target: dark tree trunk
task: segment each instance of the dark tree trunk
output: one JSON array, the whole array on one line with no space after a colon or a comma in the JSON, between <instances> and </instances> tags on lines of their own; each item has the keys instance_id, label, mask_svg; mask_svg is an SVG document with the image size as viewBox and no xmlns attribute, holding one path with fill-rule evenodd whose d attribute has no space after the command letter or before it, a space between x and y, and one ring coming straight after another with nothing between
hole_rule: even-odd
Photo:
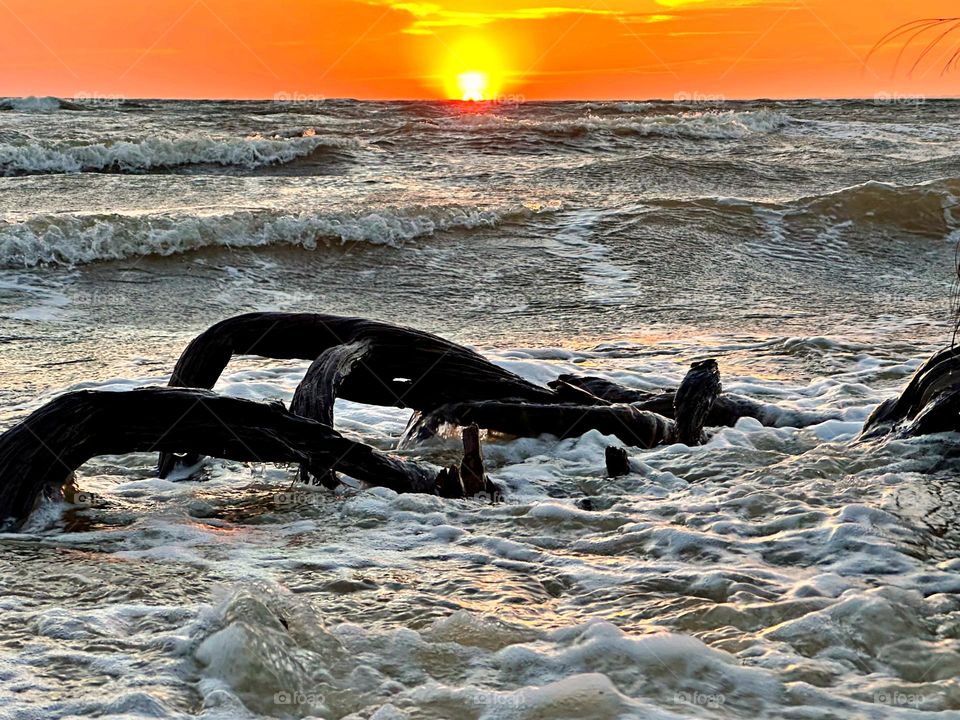
<instances>
[{"instance_id":1,"label":"dark tree trunk","mask_svg":"<svg viewBox=\"0 0 960 720\"><path fill-rule=\"evenodd\" d=\"M65 394L42 407L0 437L0 520L25 520L40 496L57 492L73 471L93 456L155 451L195 453L248 462L300 463L318 476L335 469L369 484L385 486L399 492L437 493L437 469L388 456L364 444L348 440L328 426L290 413L279 403L268 404L221 396L205 391L162 388L151 388L126 392L81 391Z\"/></svg>"},{"instance_id":2,"label":"dark tree trunk","mask_svg":"<svg viewBox=\"0 0 960 720\"><path fill-rule=\"evenodd\" d=\"M643 410L632 404L543 404L507 401L491 401L456 403L445 405L429 413L414 415L401 443L418 442L432 436L444 424L466 425L475 424L481 428L517 436L530 437L548 434L561 438L575 437L592 430L615 436L628 445L646 448L673 442L695 445L705 442L704 422L721 390L719 372L716 361L706 360L692 365L674 398L674 420ZM563 382L564 388L573 386Z\"/></svg>"},{"instance_id":3,"label":"dark tree trunk","mask_svg":"<svg viewBox=\"0 0 960 720\"><path fill-rule=\"evenodd\" d=\"M406 432L404 443L417 442L430 438L445 423L463 426L474 424L488 430L523 437L535 437L545 434L566 438L579 436L592 429L615 436L628 445L649 448L672 441L675 436L674 422L661 416L639 410L629 405L592 406L553 404L549 405L516 402L484 401L445 405L416 419Z\"/></svg>"},{"instance_id":4,"label":"dark tree trunk","mask_svg":"<svg viewBox=\"0 0 960 720\"><path fill-rule=\"evenodd\" d=\"M295 415L316 420L330 427L334 427L334 405L343 381L358 364L362 363L369 350L369 344L363 341L336 346L324 351L311 366L294 393L290 409ZM301 465L300 478L303 483L313 481L332 489L340 483L336 474L332 469L320 476L311 473L306 465Z\"/></svg>"},{"instance_id":5,"label":"dark tree trunk","mask_svg":"<svg viewBox=\"0 0 960 720\"><path fill-rule=\"evenodd\" d=\"M317 314L275 313L253 313L228 319L211 327L193 340L184 351L176 365L169 384L175 387L212 388L233 355L257 355L270 358L314 360L335 346L363 342L369 347L362 360L342 382L338 394L345 399L367 404L402 407L428 412L446 403L500 399L546 403L557 402L557 395L551 389L538 386L493 364L474 351L429 333L366 319ZM176 459L162 454L159 465L161 474L167 474L176 464Z\"/></svg>"},{"instance_id":6,"label":"dark tree trunk","mask_svg":"<svg viewBox=\"0 0 960 720\"><path fill-rule=\"evenodd\" d=\"M724 393L717 397L706 419L707 427L733 427L741 418L750 417L769 427L806 427L842 417L839 413L799 411L757 401L738 394ZM599 377L587 376L562 375L549 385L559 394L564 395L563 386L575 386L607 402L631 404L638 409L658 414L671 419L675 418L674 404L677 390L645 391L626 387Z\"/></svg>"},{"instance_id":7,"label":"dark tree trunk","mask_svg":"<svg viewBox=\"0 0 960 720\"><path fill-rule=\"evenodd\" d=\"M881 436L896 431L909 435L918 435L957 430L960 426L960 416L950 410L958 406L957 387L960 383L960 347L951 347L940 351L931 356L913 375L898 398L886 400L877 407L866 421L861 435L863 439Z\"/></svg>"},{"instance_id":8,"label":"dark tree trunk","mask_svg":"<svg viewBox=\"0 0 960 720\"><path fill-rule=\"evenodd\" d=\"M605 462L608 476L613 477L619 477L629 475L630 471L629 457L627 451L623 448L608 446L605 450Z\"/></svg>"},{"instance_id":9,"label":"dark tree trunk","mask_svg":"<svg viewBox=\"0 0 960 720\"><path fill-rule=\"evenodd\" d=\"M472 350L426 332L365 319L316 314L274 313L254 313L228 319L213 326L192 341L181 356L170 379L170 386L212 388L233 355L257 355L270 358L315 360L325 351L337 345L366 341L369 349L360 365L342 385L340 396L360 403L428 410L449 402L508 398L520 400L547 402L557 398L553 390L535 385L495 365Z\"/></svg>"}]
</instances>

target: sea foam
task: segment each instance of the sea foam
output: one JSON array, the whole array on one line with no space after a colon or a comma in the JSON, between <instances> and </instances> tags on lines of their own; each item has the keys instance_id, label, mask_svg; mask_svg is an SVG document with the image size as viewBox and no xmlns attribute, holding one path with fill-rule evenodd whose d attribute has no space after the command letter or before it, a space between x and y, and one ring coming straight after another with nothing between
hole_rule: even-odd
<instances>
[{"instance_id":1,"label":"sea foam","mask_svg":"<svg viewBox=\"0 0 960 720\"><path fill-rule=\"evenodd\" d=\"M293 213L271 210L259 210L207 215L152 214L142 215L106 214L71 214L38 216L24 222L0 225L0 266L13 268L43 265L75 265L147 255L168 256L209 247L249 248L283 245L314 249L319 246L358 243L397 246L414 239L449 230L493 227L503 222L521 219L536 212L521 206L501 209L454 205L437 206L389 207L374 210L338 213Z\"/></svg>"},{"instance_id":2,"label":"sea foam","mask_svg":"<svg viewBox=\"0 0 960 720\"><path fill-rule=\"evenodd\" d=\"M143 173L193 166L218 166L251 169L289 163L322 152L350 151L360 146L354 139L311 135L290 138L266 138L258 136L234 139L216 139L199 136L168 139L161 138L88 144L36 141L24 144L0 144L0 176L89 172Z\"/></svg>"}]
</instances>

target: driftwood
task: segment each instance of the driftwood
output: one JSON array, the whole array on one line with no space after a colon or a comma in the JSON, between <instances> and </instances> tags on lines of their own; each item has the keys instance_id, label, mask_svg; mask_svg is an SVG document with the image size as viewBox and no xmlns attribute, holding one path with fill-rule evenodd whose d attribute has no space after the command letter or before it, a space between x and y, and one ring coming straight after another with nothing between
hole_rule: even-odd
<instances>
[{"instance_id":1,"label":"driftwood","mask_svg":"<svg viewBox=\"0 0 960 720\"><path fill-rule=\"evenodd\" d=\"M623 403L610 404L603 400L591 405L558 402L554 404L530 403L510 401L490 401L453 403L442 406L431 412L414 416L404 436L403 444L422 441L434 435L444 424L463 425L475 424L482 428L511 435L528 437L549 434L561 438L577 437L590 430L597 430L604 434L615 436L628 445L646 448L673 442L695 445L705 443L704 422L721 390L718 366L715 360L694 363L674 397L673 419Z\"/></svg>"},{"instance_id":2,"label":"driftwood","mask_svg":"<svg viewBox=\"0 0 960 720\"><path fill-rule=\"evenodd\" d=\"M715 361L705 361L708 371L697 381L687 380L692 394L679 399L677 389L654 393L632 390L598 378L563 376L543 388L491 363L476 352L429 333L366 319L316 314L255 313L224 320L193 339L181 356L170 379L170 386L212 388L233 354L249 354L281 359L298 358L315 361L294 396L292 412L333 425L333 400L338 397L362 403L408 408L414 411L404 442L430 437L441 424L472 425L509 434L528 436L550 433L564 439L594 429L619 437L624 443L645 447L676 441L694 445L704 441L703 426L733 425L740 417L755 417L766 425L809 425L834 417L786 410L738 396L718 394L710 389L710 377L719 384ZM166 452L160 456L159 473L164 477L180 462L193 465L199 457L177 458ZM334 475L312 479L332 487L336 482ZM703 399L706 416L698 416L696 399ZM680 407L689 409L685 419L676 413Z\"/></svg>"},{"instance_id":3,"label":"driftwood","mask_svg":"<svg viewBox=\"0 0 960 720\"><path fill-rule=\"evenodd\" d=\"M563 439L578 436L594 429L606 435L614 435L627 445L649 448L674 439L674 422L656 414L638 410L629 405L588 406L569 404L537 404L506 401L483 401L449 404L415 418L405 433L401 445L406 446L424 441L436 434L443 425L477 425L482 428L513 436L532 437L547 434Z\"/></svg>"},{"instance_id":4,"label":"driftwood","mask_svg":"<svg viewBox=\"0 0 960 720\"><path fill-rule=\"evenodd\" d=\"M705 424L710 427L733 427L739 419L746 417L753 418L768 427L806 427L839 418L840 414L792 410L768 403L763 403L744 396L730 393L723 393L717 397L709 413ZM549 384L559 395L565 395L570 387L575 387L608 402L629 404L636 408L661 415L673 420L676 390L671 389L655 391L640 390L623 386L603 378L588 376L563 375Z\"/></svg>"},{"instance_id":5,"label":"driftwood","mask_svg":"<svg viewBox=\"0 0 960 720\"><path fill-rule=\"evenodd\" d=\"M387 455L369 446L349 440L322 423L293 414L278 403L262 403L216 395L207 391L161 388L150 388L126 392L82 391L65 394L45 405L0 436L0 523L25 519L42 496L55 497L77 468L92 457L145 451L189 452L239 461L299 463L318 478L338 470L368 484L384 486L399 492L438 493L438 469Z\"/></svg>"},{"instance_id":6,"label":"driftwood","mask_svg":"<svg viewBox=\"0 0 960 720\"><path fill-rule=\"evenodd\" d=\"M333 428L335 400L345 377L369 352L369 344L363 341L350 344L335 346L324 351L311 366L294 393L290 409L296 415L316 420ZM321 484L332 489L340 483L333 470L319 477L311 473L306 465L301 465L300 474L300 481Z\"/></svg>"},{"instance_id":7,"label":"driftwood","mask_svg":"<svg viewBox=\"0 0 960 720\"><path fill-rule=\"evenodd\" d=\"M608 476L613 477L618 477L625 476L630 474L630 466L628 454L624 448L609 446L605 449L605 462Z\"/></svg>"},{"instance_id":8,"label":"driftwood","mask_svg":"<svg viewBox=\"0 0 960 720\"><path fill-rule=\"evenodd\" d=\"M480 431L478 425L471 425L463 429L462 437L464 452L463 459L460 465L460 475L464 490L464 496L471 497L484 492L494 494L495 489L486 476L481 452Z\"/></svg>"},{"instance_id":9,"label":"driftwood","mask_svg":"<svg viewBox=\"0 0 960 720\"><path fill-rule=\"evenodd\" d=\"M337 394L345 399L367 404L402 407L427 412L447 403L509 399L518 401L548 403L558 401L555 391L531 383L495 365L472 350L429 333L366 319L317 314L279 313L253 313L228 319L213 326L194 339L179 358L169 383L172 387L212 388L234 355L257 355L269 358L315 360L334 347L362 343L367 348L340 380ZM159 460L160 476L167 476L179 460L165 452ZM183 464L195 464L196 456L182 459ZM339 361L331 358L330 367L338 367Z\"/></svg>"},{"instance_id":10,"label":"driftwood","mask_svg":"<svg viewBox=\"0 0 960 720\"><path fill-rule=\"evenodd\" d=\"M449 498L471 498L480 499L486 497L493 501L501 495L501 489L486 476L480 448L479 428L475 425L463 428L462 437L464 452L463 458L459 466L452 466L442 469L437 482L439 495Z\"/></svg>"},{"instance_id":11,"label":"driftwood","mask_svg":"<svg viewBox=\"0 0 960 720\"><path fill-rule=\"evenodd\" d=\"M534 402L555 400L554 391L533 384L496 365L470 349L426 332L366 319L317 314L279 313L253 313L228 319L213 326L192 341L181 356L171 377L170 386L212 388L233 355L257 355L270 358L315 360L325 351L336 346L361 342L367 345L367 351L340 388L340 395L346 399L367 404L422 409L431 409L447 402L509 398Z\"/></svg>"},{"instance_id":12,"label":"driftwood","mask_svg":"<svg viewBox=\"0 0 960 720\"><path fill-rule=\"evenodd\" d=\"M302 358L314 361L294 397L292 412L332 425L334 400L338 397L362 403L410 408L415 411L403 441L421 440L434 434L441 424L469 425L516 435L531 436L550 434L565 438L596 429L634 446L649 447L673 441L697 445L705 440L703 428L715 406L719 390L719 374L714 360L694 365L684 384L691 390L682 398L679 391L629 404L617 402L627 391L621 387L619 396L610 398L612 383L605 388L570 377L561 378L549 387L539 386L497 366L470 349L421 331L363 319L314 314L258 313L235 317L214 325L191 342L181 356L170 379L171 386L212 388L233 354L252 354L275 358ZM193 464L199 456L179 458L164 452L159 459L160 476L166 476L178 463ZM330 474L312 480L332 487L337 480ZM300 478L311 479L304 467ZM686 408L686 414L678 414L677 408Z\"/></svg>"},{"instance_id":13,"label":"driftwood","mask_svg":"<svg viewBox=\"0 0 960 720\"><path fill-rule=\"evenodd\" d=\"M58 397L0 436L0 527L26 519L40 497L56 497L77 468L93 456L155 451L162 452L161 472L169 472L181 452L190 460L206 454L233 460L299 464L301 477L333 487L338 483L337 472L400 492L418 492L457 497L499 494L486 475L480 451L479 428L521 436L551 434L564 439L595 429L642 448L676 441L692 446L706 441L705 425L728 425L747 415L767 424L797 419L798 413L722 393L718 365L713 359L694 363L678 389L653 394L632 390L599 378L563 376L544 389L496 366L473 351L425 333L360 319L315 315L254 314L219 323L193 341L181 357L170 384L212 386L234 353L314 360L287 410L279 403L262 403L220 396L202 388L152 388L127 392L79 391ZM957 430L960 424L959 348L937 352L915 373L899 397L882 403L868 419L861 437L908 436ZM424 440L446 423L462 426L465 455L461 464L442 469L394 457L340 435L333 427L335 398L414 409L405 439ZM611 476L629 473L629 459L623 450L607 448L607 468Z\"/></svg>"},{"instance_id":14,"label":"driftwood","mask_svg":"<svg viewBox=\"0 0 960 720\"><path fill-rule=\"evenodd\" d=\"M891 434L901 437L909 437L946 432L957 431L960 427L960 348L952 347L937 352L916 371L898 397L884 401L874 410L865 423L860 439L871 439Z\"/></svg>"}]
</instances>

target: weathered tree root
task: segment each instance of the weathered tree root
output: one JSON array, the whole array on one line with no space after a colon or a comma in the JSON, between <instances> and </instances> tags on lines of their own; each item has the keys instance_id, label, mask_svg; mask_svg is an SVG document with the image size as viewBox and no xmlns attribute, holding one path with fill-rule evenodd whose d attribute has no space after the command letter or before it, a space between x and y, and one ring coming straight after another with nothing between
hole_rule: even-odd
<instances>
[{"instance_id":1,"label":"weathered tree root","mask_svg":"<svg viewBox=\"0 0 960 720\"><path fill-rule=\"evenodd\" d=\"M579 436L591 430L615 436L627 445L648 448L670 441L675 437L675 423L659 415L638 410L629 405L610 405L597 407L567 404L536 404L505 401L483 401L444 405L429 413L416 417L405 433L401 446L407 446L421 442L435 435L443 425L466 425L475 424L487 430L520 437L534 437L547 434L563 439Z\"/></svg>"},{"instance_id":2,"label":"weathered tree root","mask_svg":"<svg viewBox=\"0 0 960 720\"><path fill-rule=\"evenodd\" d=\"M628 454L624 448L609 446L605 448L605 462L607 473L609 477L622 477L630 474L630 464Z\"/></svg>"},{"instance_id":3,"label":"weathered tree root","mask_svg":"<svg viewBox=\"0 0 960 720\"><path fill-rule=\"evenodd\" d=\"M737 394L723 393L717 397L706 419L707 427L733 427L739 419L746 417L753 418L768 427L806 427L839 418L840 414L794 410L768 403L763 403ZM560 396L565 396L569 387L576 387L609 403L629 404L638 409L659 414L673 420L676 390L645 391L626 387L600 377L586 376L562 375L549 384Z\"/></svg>"},{"instance_id":4,"label":"weathered tree root","mask_svg":"<svg viewBox=\"0 0 960 720\"><path fill-rule=\"evenodd\" d=\"M489 401L454 403L444 405L431 412L413 416L401 444L420 442L432 436L445 424L462 425L475 424L482 428L515 436L532 437L548 434L561 438L577 437L590 430L597 430L604 434L615 436L626 444L644 448L675 442L698 445L706 441L704 422L721 390L719 370L715 359L694 363L674 397L673 419L624 403L608 404L602 400L590 405L568 403L540 404L509 401Z\"/></svg>"},{"instance_id":5,"label":"weathered tree root","mask_svg":"<svg viewBox=\"0 0 960 720\"><path fill-rule=\"evenodd\" d=\"M886 400L877 407L866 421L859 440L867 440L889 435L900 437L909 437L946 432L957 431L960 426L960 347L951 347L935 353L916 371L898 397Z\"/></svg>"},{"instance_id":6,"label":"weathered tree root","mask_svg":"<svg viewBox=\"0 0 960 720\"><path fill-rule=\"evenodd\" d=\"M212 388L233 355L256 355L279 359L300 359L313 361L337 346L363 343L367 348L338 382L337 394L345 399L367 404L402 407L426 412L446 403L500 399L547 403L558 401L554 391L531 383L495 365L472 350L429 333L366 319L317 314L281 313L254 313L227 319L211 327L193 340L184 351L176 365L169 384L174 387ZM195 456L179 459L165 452L159 459L159 473L165 478L179 462L192 465L199 459ZM328 360L331 368L340 366L346 358L338 354Z\"/></svg>"},{"instance_id":7,"label":"weathered tree root","mask_svg":"<svg viewBox=\"0 0 960 720\"><path fill-rule=\"evenodd\" d=\"M366 339L347 344L328 348L314 362L295 391L290 410L294 414L316 420L332 427L335 401L346 380L370 356L372 343ZM441 470L437 483L438 492L445 497L471 497L485 492L494 493L497 489L486 477L480 449L479 428L475 425L463 428L462 437L465 452L460 467L452 466ZM333 470L318 478L306 465L301 465L300 474L301 481L324 485L333 489L340 483Z\"/></svg>"},{"instance_id":8,"label":"weathered tree root","mask_svg":"<svg viewBox=\"0 0 960 720\"><path fill-rule=\"evenodd\" d=\"M463 429L462 436L464 451L463 458L459 466L451 466L442 470L438 479L438 491L441 496L449 498L470 498L481 499L485 497L493 500L502 494L500 488L490 480L486 475L481 453L479 429L475 424Z\"/></svg>"},{"instance_id":9,"label":"weathered tree root","mask_svg":"<svg viewBox=\"0 0 960 720\"><path fill-rule=\"evenodd\" d=\"M344 380L355 366L369 353L369 343L362 341L336 346L324 351L311 366L294 393L290 409L296 415L316 420L330 427L334 425L334 406L337 394ZM306 465L302 465L300 471L301 482L313 482L333 489L340 483L333 470L319 477L311 473Z\"/></svg>"},{"instance_id":10,"label":"weathered tree root","mask_svg":"<svg viewBox=\"0 0 960 720\"><path fill-rule=\"evenodd\" d=\"M278 403L263 403L221 396L207 391L163 388L149 388L127 392L83 391L67 393L46 404L0 437L0 525L16 524L28 516L42 496L56 497L76 469L93 456L155 451L195 453L246 462L298 463L319 478L337 470L369 484L387 487L397 492L440 493L438 469L390 456L361 443L348 440L328 426L290 412ZM470 440L470 468L478 468L479 444Z\"/></svg>"}]
</instances>

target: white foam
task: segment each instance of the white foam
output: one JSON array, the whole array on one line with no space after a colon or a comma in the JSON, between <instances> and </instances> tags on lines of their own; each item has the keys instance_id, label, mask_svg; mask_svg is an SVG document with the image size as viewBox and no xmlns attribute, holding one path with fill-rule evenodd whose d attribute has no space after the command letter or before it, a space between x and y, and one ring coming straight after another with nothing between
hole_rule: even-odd
<instances>
[{"instance_id":1,"label":"white foam","mask_svg":"<svg viewBox=\"0 0 960 720\"><path fill-rule=\"evenodd\" d=\"M38 265L73 265L147 255L169 256L209 247L247 248L285 245L313 249L325 244L365 243L398 246L413 239L451 230L493 227L507 220L529 216L533 213L522 206L507 208L487 208L475 206L442 205L438 206L388 207L357 212L292 214L273 210L243 211L221 215L119 215L64 214L39 216L27 221L0 225L0 265L8 267L32 267Z\"/></svg>"},{"instance_id":2,"label":"white foam","mask_svg":"<svg viewBox=\"0 0 960 720\"><path fill-rule=\"evenodd\" d=\"M739 139L752 135L773 133L786 127L794 120L783 112L767 110L745 111L721 110L695 111L656 115L641 115L633 117L623 115L607 116L588 113L579 118L542 120L521 119L491 114L466 115L441 121L440 126L446 128L487 130L491 128L499 128L536 131L547 136L574 137L599 133L616 135L720 140Z\"/></svg>"},{"instance_id":3,"label":"white foam","mask_svg":"<svg viewBox=\"0 0 960 720\"><path fill-rule=\"evenodd\" d=\"M0 110L5 110L24 113L43 112L53 112L62 108L62 101L55 97L42 97L28 96L30 97L8 98L0 99Z\"/></svg>"},{"instance_id":4,"label":"white foam","mask_svg":"<svg viewBox=\"0 0 960 720\"><path fill-rule=\"evenodd\" d=\"M97 171L140 172L194 165L216 165L250 169L286 163L309 156L323 149L344 150L358 147L356 140L319 136L273 139L258 137L235 139L215 139L198 136L172 139L151 139L91 144L79 144L59 142L32 142L28 144L0 143L0 174L72 173Z\"/></svg>"}]
</instances>

